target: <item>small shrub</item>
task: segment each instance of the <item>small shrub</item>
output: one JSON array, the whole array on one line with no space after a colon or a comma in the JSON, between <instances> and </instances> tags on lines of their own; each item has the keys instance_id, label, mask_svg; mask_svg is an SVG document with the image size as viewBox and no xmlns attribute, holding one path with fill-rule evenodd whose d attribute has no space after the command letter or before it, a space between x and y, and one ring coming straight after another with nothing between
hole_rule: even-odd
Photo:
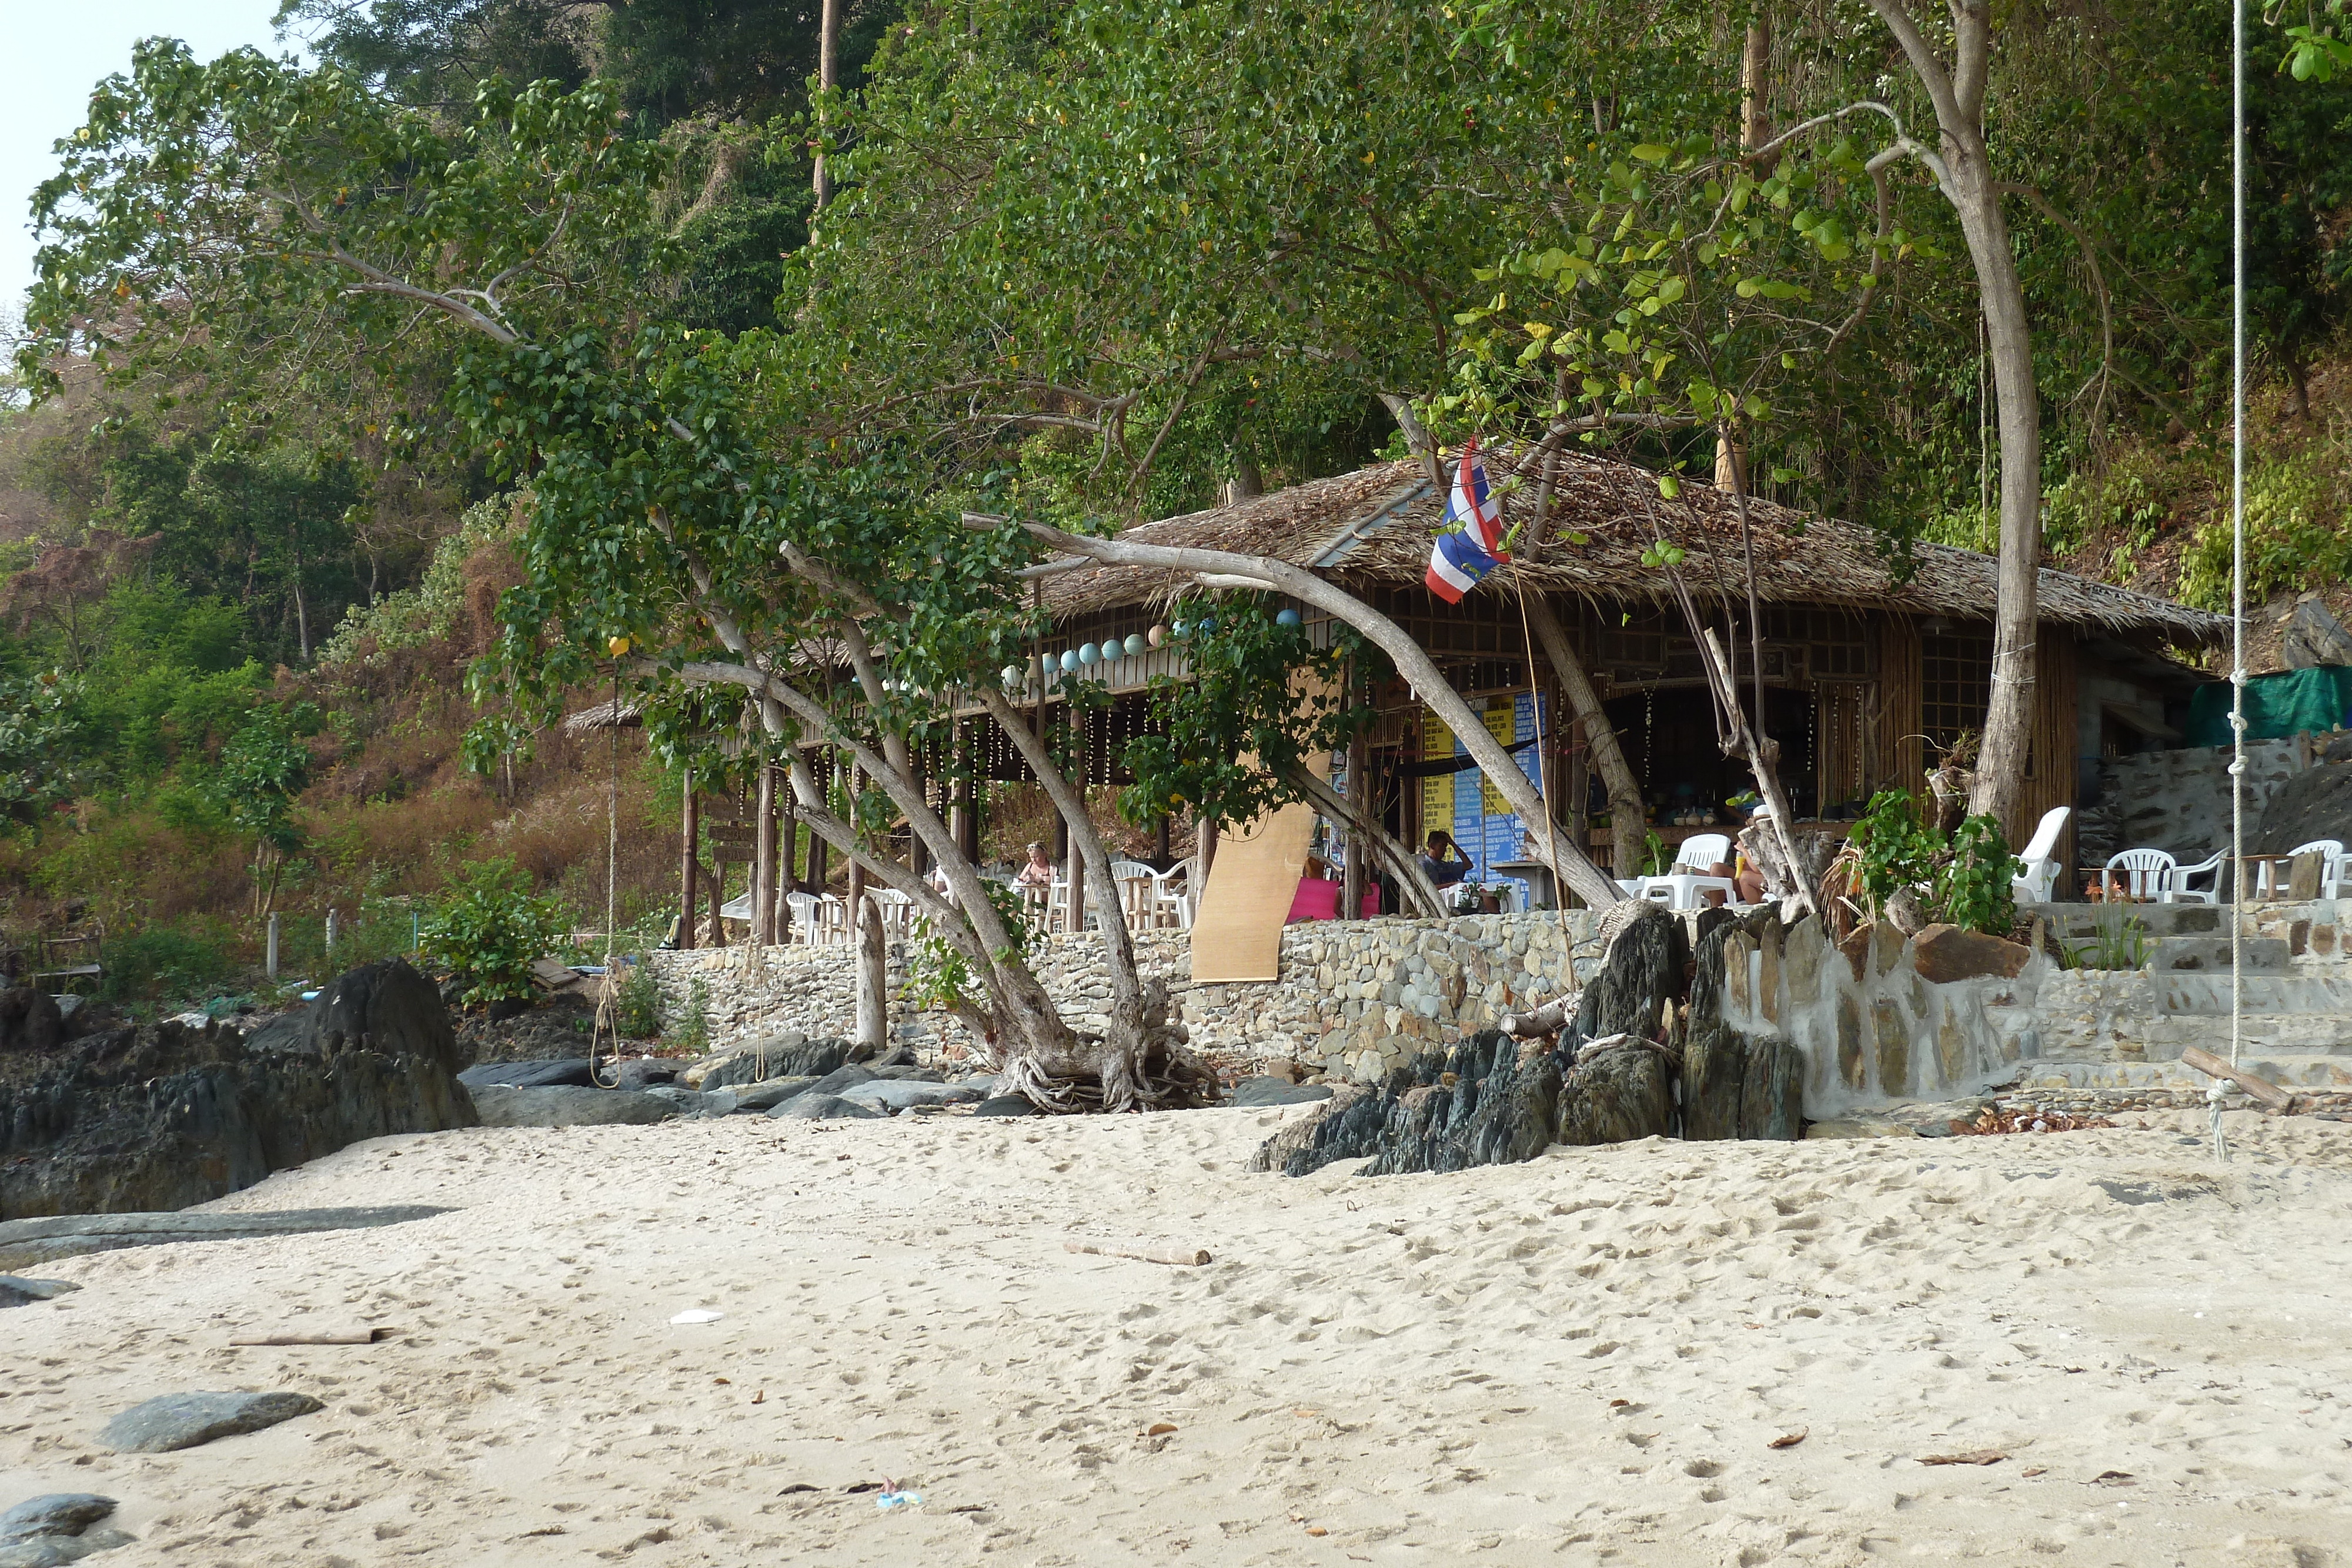
<instances>
[{"instance_id":1,"label":"small shrub","mask_svg":"<svg viewBox=\"0 0 2352 1568\"><path fill-rule=\"evenodd\" d=\"M1896 789L1879 792L1848 837L1848 852L1869 918L1876 919L1894 894L1908 887L1921 896L1928 920L2005 937L2014 929L2016 916L2012 879L2022 872L1997 821L1988 815L1968 818L1949 839L1919 821L1912 797Z\"/></svg>"},{"instance_id":2,"label":"small shrub","mask_svg":"<svg viewBox=\"0 0 2352 1568\"><path fill-rule=\"evenodd\" d=\"M534 896L530 877L508 860L484 862L457 873L457 889L424 925L418 937L421 955L463 985L461 999L468 1004L507 999L528 999L533 993L530 967L561 943L567 928L555 898Z\"/></svg>"},{"instance_id":3,"label":"small shrub","mask_svg":"<svg viewBox=\"0 0 2352 1568\"><path fill-rule=\"evenodd\" d=\"M709 1003L708 984L698 975L690 982L688 998L679 1025L667 1042L671 1047L690 1053L706 1053L709 1048Z\"/></svg>"},{"instance_id":4,"label":"small shrub","mask_svg":"<svg viewBox=\"0 0 2352 1568\"><path fill-rule=\"evenodd\" d=\"M200 934L170 927L155 927L130 936L108 940L103 946L102 995L112 1000L133 1001L186 998L215 988L231 977L234 967L222 944Z\"/></svg>"},{"instance_id":5,"label":"small shrub","mask_svg":"<svg viewBox=\"0 0 2352 1568\"><path fill-rule=\"evenodd\" d=\"M622 1037L631 1039L653 1039L660 1033L661 996L651 965L640 955L624 962L621 980L615 995L614 1010L614 1027Z\"/></svg>"}]
</instances>

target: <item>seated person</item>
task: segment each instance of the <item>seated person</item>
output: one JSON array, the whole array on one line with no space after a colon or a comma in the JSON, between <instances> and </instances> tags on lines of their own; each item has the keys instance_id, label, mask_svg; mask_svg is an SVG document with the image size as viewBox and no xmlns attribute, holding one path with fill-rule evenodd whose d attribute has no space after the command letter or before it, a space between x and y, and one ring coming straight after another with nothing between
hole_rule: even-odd
<instances>
[{"instance_id":1,"label":"seated person","mask_svg":"<svg viewBox=\"0 0 2352 1568\"><path fill-rule=\"evenodd\" d=\"M1047 859L1042 842L1033 841L1026 845L1027 860L1014 879L1014 884L1019 887L1051 888L1055 870Z\"/></svg>"},{"instance_id":2,"label":"seated person","mask_svg":"<svg viewBox=\"0 0 2352 1568\"><path fill-rule=\"evenodd\" d=\"M1442 831L1433 831L1427 836L1424 854L1419 857L1423 868L1436 887L1443 889L1459 883L1472 871L1474 862L1449 834Z\"/></svg>"}]
</instances>

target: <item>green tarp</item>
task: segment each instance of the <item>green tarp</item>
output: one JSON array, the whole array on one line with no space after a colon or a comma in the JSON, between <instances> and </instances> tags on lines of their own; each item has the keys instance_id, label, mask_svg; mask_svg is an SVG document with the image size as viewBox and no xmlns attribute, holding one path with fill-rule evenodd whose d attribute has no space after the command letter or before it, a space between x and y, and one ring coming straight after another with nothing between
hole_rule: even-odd
<instances>
[{"instance_id":1,"label":"green tarp","mask_svg":"<svg viewBox=\"0 0 2352 1568\"><path fill-rule=\"evenodd\" d=\"M2249 739L2278 738L2306 731L2326 732L2344 726L2352 708L2352 667L2338 664L2250 677L2243 693ZM2186 742L2192 747L2226 747L2230 745L2231 687L2225 682L2198 687L2191 697Z\"/></svg>"}]
</instances>

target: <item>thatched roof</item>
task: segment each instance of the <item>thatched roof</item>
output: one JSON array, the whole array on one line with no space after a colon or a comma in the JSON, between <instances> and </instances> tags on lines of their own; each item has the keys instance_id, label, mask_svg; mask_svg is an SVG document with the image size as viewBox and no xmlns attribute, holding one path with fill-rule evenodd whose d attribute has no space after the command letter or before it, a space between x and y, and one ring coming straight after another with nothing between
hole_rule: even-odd
<instances>
[{"instance_id":1,"label":"thatched roof","mask_svg":"<svg viewBox=\"0 0 2352 1568\"><path fill-rule=\"evenodd\" d=\"M1690 480L1673 502L1659 499L1655 475L1631 465L1567 452L1557 465L1548 547L1540 564L1514 563L1487 580L1631 606L1671 602L1667 574L1639 561L1653 538L1653 517L1687 555L1682 570L1694 594L1713 601L1719 583L1744 595L1739 523L1729 495ZM1273 555L1357 587L1420 585L1444 508L1423 463L1404 460L1303 484L1223 507L1136 526L1119 536L1132 541ZM1901 581L1871 529L1760 501L1750 504L1758 593L1765 602L1832 606L1990 621L1996 603L1997 562L1986 555L1924 542L1915 545L1913 575ZM2192 645L2217 643L2228 636L2229 620L2153 597L2044 568L2040 574L2040 612L2043 621ZM1183 574L1162 570L1097 566L1046 577L1044 604L1058 619L1168 601L1187 584ZM1505 497L1507 518L1531 522L1536 510L1532 471ZM1510 469L1506 459L1489 465L1498 485Z\"/></svg>"}]
</instances>

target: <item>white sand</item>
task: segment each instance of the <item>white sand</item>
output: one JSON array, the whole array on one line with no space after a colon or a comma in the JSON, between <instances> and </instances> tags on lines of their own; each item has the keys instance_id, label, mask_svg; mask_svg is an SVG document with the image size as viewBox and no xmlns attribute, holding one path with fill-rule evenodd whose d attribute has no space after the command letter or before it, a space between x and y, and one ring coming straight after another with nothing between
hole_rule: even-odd
<instances>
[{"instance_id":1,"label":"white sand","mask_svg":"<svg viewBox=\"0 0 2352 1568\"><path fill-rule=\"evenodd\" d=\"M221 1209L437 1201L464 1211L390 1229L127 1251L52 1265L87 1288L63 1301L0 1313L0 1505L42 1490L102 1490L142 1540L96 1564L933 1563L1850 1563L1882 1560L2312 1567L2352 1559L2352 1125L2231 1117L2237 1160L2221 1167L2173 1116L2144 1129L2034 1137L1787 1145L1643 1144L1444 1176L1287 1180L1239 1168L1280 1113L1229 1111L1113 1120L779 1124L751 1118L636 1129L479 1132L371 1142L222 1202ZM325 1412L174 1456L112 1457L91 1442L107 1416L156 1392L239 1387L315 1392ZM372 1348L226 1349L237 1330L358 1313L408 1334ZM1069 1235L1195 1242L1217 1260L1192 1270L1066 1253ZM920 1506L889 1514L845 1486L888 1477L924 1494ZM1922 1467L1919 1457L1987 1448L2011 1456L1991 1467ZM715 1326L668 1326L695 1305L725 1312Z\"/></svg>"}]
</instances>

